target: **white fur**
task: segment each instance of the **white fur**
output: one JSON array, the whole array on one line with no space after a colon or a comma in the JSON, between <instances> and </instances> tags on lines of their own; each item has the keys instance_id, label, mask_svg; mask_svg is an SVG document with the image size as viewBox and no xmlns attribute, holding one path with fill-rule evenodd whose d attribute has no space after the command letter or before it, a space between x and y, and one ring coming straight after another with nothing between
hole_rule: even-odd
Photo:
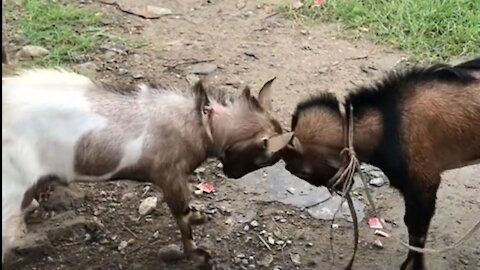
<instances>
[{"instance_id":1,"label":"white fur","mask_svg":"<svg viewBox=\"0 0 480 270\"><path fill-rule=\"evenodd\" d=\"M124 147L125 156L121 158L121 163L115 171L101 177L87 177L76 174L74 168L75 145L83 135L90 131L101 129L106 126L107 120L102 116L93 112L90 104L86 97L86 92L94 88L94 83L86 77L61 70L35 70L26 72L14 77L4 78L3 83L2 96L3 100L2 119L2 263L5 252L12 246L14 241L22 232L24 211L20 209L25 191L37 182L40 177L47 174L54 174L68 181L76 179L87 180L104 180L123 167L133 165L138 161L141 155L145 133L127 143Z\"/></svg>"}]
</instances>

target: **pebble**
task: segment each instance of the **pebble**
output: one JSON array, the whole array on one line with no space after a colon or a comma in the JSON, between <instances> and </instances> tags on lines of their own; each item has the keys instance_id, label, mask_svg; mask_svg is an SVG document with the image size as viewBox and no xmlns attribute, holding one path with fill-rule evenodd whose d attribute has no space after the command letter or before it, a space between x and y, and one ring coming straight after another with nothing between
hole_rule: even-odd
<instances>
[{"instance_id":1,"label":"pebble","mask_svg":"<svg viewBox=\"0 0 480 270\"><path fill-rule=\"evenodd\" d=\"M116 58L117 54L116 52L111 51L107 51L104 55L104 59L109 62L111 62Z\"/></svg>"},{"instance_id":2,"label":"pebble","mask_svg":"<svg viewBox=\"0 0 480 270\"><path fill-rule=\"evenodd\" d=\"M374 178L369 181L370 185L377 187L381 187L382 186L385 184L385 180L384 179L380 177L375 177L377 178Z\"/></svg>"},{"instance_id":3,"label":"pebble","mask_svg":"<svg viewBox=\"0 0 480 270\"><path fill-rule=\"evenodd\" d=\"M135 198L135 193L133 192L129 192L124 194L123 194L121 198L122 201L127 200L129 200L133 198L134 196Z\"/></svg>"},{"instance_id":4,"label":"pebble","mask_svg":"<svg viewBox=\"0 0 480 270\"><path fill-rule=\"evenodd\" d=\"M121 241L121 242L118 247L119 252L120 251L124 249L128 246L128 242L126 241Z\"/></svg>"},{"instance_id":5,"label":"pebble","mask_svg":"<svg viewBox=\"0 0 480 270\"><path fill-rule=\"evenodd\" d=\"M255 220L254 220L250 222L250 225L253 227L258 227L259 225L259 223Z\"/></svg>"},{"instance_id":6,"label":"pebble","mask_svg":"<svg viewBox=\"0 0 480 270\"><path fill-rule=\"evenodd\" d=\"M144 216L149 214L156 208L158 199L157 198L156 196L150 196L152 197L147 197L147 198L143 200L139 206L138 211L140 215Z\"/></svg>"},{"instance_id":7,"label":"pebble","mask_svg":"<svg viewBox=\"0 0 480 270\"><path fill-rule=\"evenodd\" d=\"M117 74L118 72L118 75L122 76L128 74L129 70L128 72L128 69L124 68L119 68Z\"/></svg>"},{"instance_id":8,"label":"pebble","mask_svg":"<svg viewBox=\"0 0 480 270\"><path fill-rule=\"evenodd\" d=\"M184 255L179 246L174 244L171 244L160 248L158 254L161 260L166 261L172 261L181 259L185 256Z\"/></svg>"},{"instance_id":9,"label":"pebble","mask_svg":"<svg viewBox=\"0 0 480 270\"><path fill-rule=\"evenodd\" d=\"M246 259L242 259L241 261L243 265L248 265L249 263L250 262Z\"/></svg>"},{"instance_id":10,"label":"pebble","mask_svg":"<svg viewBox=\"0 0 480 270\"><path fill-rule=\"evenodd\" d=\"M237 253L237 258L243 259L244 257L245 259L245 255L243 253L239 253L238 255Z\"/></svg>"},{"instance_id":11,"label":"pebble","mask_svg":"<svg viewBox=\"0 0 480 270\"><path fill-rule=\"evenodd\" d=\"M249 226L250 225L245 225L244 230L244 231L248 231L250 229Z\"/></svg>"},{"instance_id":12,"label":"pebble","mask_svg":"<svg viewBox=\"0 0 480 270\"><path fill-rule=\"evenodd\" d=\"M309 242L309 244L308 242L306 246L309 247L313 247L313 243Z\"/></svg>"},{"instance_id":13,"label":"pebble","mask_svg":"<svg viewBox=\"0 0 480 270\"><path fill-rule=\"evenodd\" d=\"M253 269L251 270L256 269L256 266L253 264L249 264L247 267L247 269Z\"/></svg>"},{"instance_id":14,"label":"pebble","mask_svg":"<svg viewBox=\"0 0 480 270\"><path fill-rule=\"evenodd\" d=\"M160 235L159 231L155 231L153 235L153 238L156 239L160 236Z\"/></svg>"},{"instance_id":15,"label":"pebble","mask_svg":"<svg viewBox=\"0 0 480 270\"><path fill-rule=\"evenodd\" d=\"M140 79L144 78L144 75L140 73L136 73L131 76L135 79Z\"/></svg>"},{"instance_id":16,"label":"pebble","mask_svg":"<svg viewBox=\"0 0 480 270\"><path fill-rule=\"evenodd\" d=\"M194 85L199 81L200 81L200 79L197 75L193 74L187 74L186 77L186 79L189 84L189 85L193 86Z\"/></svg>"},{"instance_id":17,"label":"pebble","mask_svg":"<svg viewBox=\"0 0 480 270\"><path fill-rule=\"evenodd\" d=\"M291 253L290 256L290 258L294 265L299 266L301 263L300 259L300 255L296 253Z\"/></svg>"},{"instance_id":18,"label":"pebble","mask_svg":"<svg viewBox=\"0 0 480 270\"><path fill-rule=\"evenodd\" d=\"M381 249L383 249L383 243L378 239L377 238L374 242L374 247Z\"/></svg>"},{"instance_id":19,"label":"pebble","mask_svg":"<svg viewBox=\"0 0 480 270\"><path fill-rule=\"evenodd\" d=\"M464 258L461 258L459 259L462 264L467 265L469 264L468 260Z\"/></svg>"},{"instance_id":20,"label":"pebble","mask_svg":"<svg viewBox=\"0 0 480 270\"><path fill-rule=\"evenodd\" d=\"M191 68L191 73L198 75L207 75L215 71L218 67L216 64L212 63L200 63L198 64L193 65L189 68Z\"/></svg>"},{"instance_id":21,"label":"pebble","mask_svg":"<svg viewBox=\"0 0 480 270\"><path fill-rule=\"evenodd\" d=\"M28 45L23 47L22 47L20 51L17 53L17 57L24 59L40 57L44 56L48 54L49 54L49 50L46 49L46 48L39 46L32 45Z\"/></svg>"},{"instance_id":22,"label":"pebble","mask_svg":"<svg viewBox=\"0 0 480 270\"><path fill-rule=\"evenodd\" d=\"M264 258L259 259L257 263L258 263L258 265L266 267L269 267L270 265L273 261L273 255L269 254L268 254L263 257Z\"/></svg>"},{"instance_id":23,"label":"pebble","mask_svg":"<svg viewBox=\"0 0 480 270\"><path fill-rule=\"evenodd\" d=\"M268 243L273 245L274 243L275 245L275 239L274 241L273 237L269 236L268 239Z\"/></svg>"}]
</instances>

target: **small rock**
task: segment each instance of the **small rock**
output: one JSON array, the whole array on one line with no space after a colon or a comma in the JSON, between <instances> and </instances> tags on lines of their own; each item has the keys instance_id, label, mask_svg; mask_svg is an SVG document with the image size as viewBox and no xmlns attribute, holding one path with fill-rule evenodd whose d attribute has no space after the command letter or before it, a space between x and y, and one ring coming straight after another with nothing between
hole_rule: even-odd
<instances>
[{"instance_id":1,"label":"small rock","mask_svg":"<svg viewBox=\"0 0 480 270\"><path fill-rule=\"evenodd\" d=\"M160 234L159 231L155 231L153 235L154 240L155 239L159 238Z\"/></svg>"},{"instance_id":2,"label":"small rock","mask_svg":"<svg viewBox=\"0 0 480 270\"><path fill-rule=\"evenodd\" d=\"M304 35L308 35L309 33L309 31L304 29L299 32Z\"/></svg>"},{"instance_id":3,"label":"small rock","mask_svg":"<svg viewBox=\"0 0 480 270\"><path fill-rule=\"evenodd\" d=\"M290 256L290 258L294 265L298 266L301 265L300 256L299 254L295 253L291 253Z\"/></svg>"},{"instance_id":4,"label":"small rock","mask_svg":"<svg viewBox=\"0 0 480 270\"><path fill-rule=\"evenodd\" d=\"M243 253L239 253L239 255L238 253L236 257L241 259L245 258L245 255Z\"/></svg>"},{"instance_id":5,"label":"small rock","mask_svg":"<svg viewBox=\"0 0 480 270\"><path fill-rule=\"evenodd\" d=\"M46 49L46 48L39 46L32 45L28 45L23 47L22 48L22 49L16 54L18 58L23 59L30 59L44 56L48 54L49 54L49 50Z\"/></svg>"},{"instance_id":6,"label":"small rock","mask_svg":"<svg viewBox=\"0 0 480 270\"><path fill-rule=\"evenodd\" d=\"M121 242L118 247L119 252L120 251L124 249L128 246L128 242L126 241L121 241Z\"/></svg>"},{"instance_id":7,"label":"small rock","mask_svg":"<svg viewBox=\"0 0 480 270\"><path fill-rule=\"evenodd\" d=\"M253 58L258 59L258 55L257 57L255 50L252 48L247 48L244 52L245 55Z\"/></svg>"},{"instance_id":8,"label":"small rock","mask_svg":"<svg viewBox=\"0 0 480 270\"><path fill-rule=\"evenodd\" d=\"M374 178L369 181L369 184L373 186L380 187L384 185L385 184L385 180L383 178L379 177L375 178Z\"/></svg>"},{"instance_id":9,"label":"small rock","mask_svg":"<svg viewBox=\"0 0 480 270\"><path fill-rule=\"evenodd\" d=\"M275 244L275 239L274 241L273 237L269 236L268 239L268 243L272 244L271 245Z\"/></svg>"},{"instance_id":10,"label":"small rock","mask_svg":"<svg viewBox=\"0 0 480 270\"><path fill-rule=\"evenodd\" d=\"M111 62L116 58L117 54L116 52L111 51L107 51L104 55L104 59L109 62Z\"/></svg>"},{"instance_id":11,"label":"small rock","mask_svg":"<svg viewBox=\"0 0 480 270\"><path fill-rule=\"evenodd\" d=\"M469 264L468 260L464 258L461 258L459 259L462 264L467 265Z\"/></svg>"},{"instance_id":12,"label":"small rock","mask_svg":"<svg viewBox=\"0 0 480 270\"><path fill-rule=\"evenodd\" d=\"M377 238L374 242L374 247L381 249L383 249L383 243L378 239Z\"/></svg>"},{"instance_id":13,"label":"small rock","mask_svg":"<svg viewBox=\"0 0 480 270\"><path fill-rule=\"evenodd\" d=\"M215 71L218 67L216 64L212 63L200 63L198 64L193 65L189 68L191 68L191 73L199 75L207 75Z\"/></svg>"},{"instance_id":14,"label":"small rock","mask_svg":"<svg viewBox=\"0 0 480 270\"><path fill-rule=\"evenodd\" d=\"M135 73L131 76L135 79L140 79L144 78L144 75L141 73Z\"/></svg>"},{"instance_id":15,"label":"small rock","mask_svg":"<svg viewBox=\"0 0 480 270\"><path fill-rule=\"evenodd\" d=\"M129 200L135 197L135 193L133 192L129 192L124 194L123 194L121 198L122 201L127 200Z\"/></svg>"},{"instance_id":16,"label":"small rock","mask_svg":"<svg viewBox=\"0 0 480 270\"><path fill-rule=\"evenodd\" d=\"M304 5L305 4L301 2L303 1L298 1L293 4L293 8L296 10L302 8Z\"/></svg>"},{"instance_id":17,"label":"small rock","mask_svg":"<svg viewBox=\"0 0 480 270\"><path fill-rule=\"evenodd\" d=\"M257 262L259 266L269 267L272 262L273 262L273 255L269 254L266 255Z\"/></svg>"},{"instance_id":18,"label":"small rock","mask_svg":"<svg viewBox=\"0 0 480 270\"><path fill-rule=\"evenodd\" d=\"M184 256L184 255L179 246L174 244L171 244L160 248L158 254L161 260L166 261L174 261L182 259Z\"/></svg>"},{"instance_id":19,"label":"small rock","mask_svg":"<svg viewBox=\"0 0 480 270\"><path fill-rule=\"evenodd\" d=\"M196 84L196 83L201 80L200 79L197 75L193 74L187 74L186 77L187 82L192 86ZM204 169L205 171L205 168Z\"/></svg>"},{"instance_id":20,"label":"small rock","mask_svg":"<svg viewBox=\"0 0 480 270\"><path fill-rule=\"evenodd\" d=\"M273 270L280 270L283 269L279 266L274 266Z\"/></svg>"},{"instance_id":21,"label":"small rock","mask_svg":"<svg viewBox=\"0 0 480 270\"><path fill-rule=\"evenodd\" d=\"M154 196L150 196L152 197L147 197L147 198L143 200L139 206L138 210L140 215L144 216L149 214L156 208L158 199Z\"/></svg>"},{"instance_id":22,"label":"small rock","mask_svg":"<svg viewBox=\"0 0 480 270\"><path fill-rule=\"evenodd\" d=\"M249 264L247 267L247 269L253 270L257 268L256 267L254 264Z\"/></svg>"},{"instance_id":23,"label":"small rock","mask_svg":"<svg viewBox=\"0 0 480 270\"><path fill-rule=\"evenodd\" d=\"M285 242L286 241L280 240L279 240L275 243L278 245L283 245Z\"/></svg>"},{"instance_id":24,"label":"small rock","mask_svg":"<svg viewBox=\"0 0 480 270\"><path fill-rule=\"evenodd\" d=\"M259 225L259 223L255 220L254 220L250 222L250 225L253 227L258 227Z\"/></svg>"},{"instance_id":25,"label":"small rock","mask_svg":"<svg viewBox=\"0 0 480 270\"><path fill-rule=\"evenodd\" d=\"M250 225L245 225L244 230L244 231L248 231L250 229L249 226Z\"/></svg>"},{"instance_id":26,"label":"small rock","mask_svg":"<svg viewBox=\"0 0 480 270\"><path fill-rule=\"evenodd\" d=\"M122 76L128 74L129 70L128 72L128 69L124 68L119 68L117 74L118 72L118 75Z\"/></svg>"},{"instance_id":27,"label":"small rock","mask_svg":"<svg viewBox=\"0 0 480 270\"><path fill-rule=\"evenodd\" d=\"M250 262L246 259L242 259L241 261L243 265L248 265L249 263Z\"/></svg>"},{"instance_id":28,"label":"small rock","mask_svg":"<svg viewBox=\"0 0 480 270\"><path fill-rule=\"evenodd\" d=\"M313 243L309 242L309 244L308 242L306 246L309 247L313 247Z\"/></svg>"},{"instance_id":29,"label":"small rock","mask_svg":"<svg viewBox=\"0 0 480 270\"><path fill-rule=\"evenodd\" d=\"M329 71L329 67L323 67L319 69L318 72L319 74L323 74Z\"/></svg>"},{"instance_id":30,"label":"small rock","mask_svg":"<svg viewBox=\"0 0 480 270\"><path fill-rule=\"evenodd\" d=\"M287 221L287 219L283 218L278 221L281 223L286 223Z\"/></svg>"}]
</instances>

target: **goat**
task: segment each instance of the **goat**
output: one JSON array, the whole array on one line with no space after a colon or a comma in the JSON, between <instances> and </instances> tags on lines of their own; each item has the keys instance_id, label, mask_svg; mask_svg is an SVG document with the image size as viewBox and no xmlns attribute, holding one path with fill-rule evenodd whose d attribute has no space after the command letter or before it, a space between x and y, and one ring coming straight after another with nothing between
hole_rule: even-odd
<instances>
[{"instance_id":1,"label":"goat","mask_svg":"<svg viewBox=\"0 0 480 270\"><path fill-rule=\"evenodd\" d=\"M405 201L405 211L404 221L408 229L410 246L424 248L431 219L434 214L437 190L441 181L440 175L444 171L479 163L480 157L480 57L455 66L445 65L436 65L422 68L418 67L401 72L393 72L373 86L361 87L346 96L345 103L353 105L354 121L354 139L353 143L360 161L372 164L382 169L391 181L391 185L399 190ZM294 134L290 142L282 151L282 157L289 172L317 186L328 186L328 181L336 172L340 166L339 152L344 148L343 141L342 121L337 99L333 94L327 93L299 103L293 116L291 126ZM409 251L408 255L400 269L426 269L423 253Z\"/></svg>"},{"instance_id":2,"label":"goat","mask_svg":"<svg viewBox=\"0 0 480 270\"><path fill-rule=\"evenodd\" d=\"M83 181L101 181L127 179L150 182L159 186L180 230L185 255L192 259L200 259L206 266L210 257L207 251L196 247L190 226L205 221L203 213L190 209L189 201L192 194L188 187L188 176L209 157L218 157L223 164L223 171L227 177L238 178L250 172L275 163L280 159L279 151L287 143L280 124L271 114L271 96L273 79L265 83L256 99L247 87L240 96L231 98L209 95L201 82L196 84L191 93L169 90L150 84L143 84L133 89L121 89L108 84L96 82L88 78L69 71L44 69L27 71L16 76L3 78L2 102L2 264L5 253L22 233L17 228L24 228L24 211L31 204L36 184L47 178L62 182Z\"/></svg>"}]
</instances>

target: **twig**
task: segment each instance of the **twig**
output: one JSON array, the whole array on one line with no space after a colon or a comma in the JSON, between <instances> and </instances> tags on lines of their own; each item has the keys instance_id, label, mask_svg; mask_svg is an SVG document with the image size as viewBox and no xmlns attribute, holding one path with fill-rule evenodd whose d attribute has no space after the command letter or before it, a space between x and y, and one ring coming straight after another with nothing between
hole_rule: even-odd
<instances>
[{"instance_id":1,"label":"twig","mask_svg":"<svg viewBox=\"0 0 480 270\"><path fill-rule=\"evenodd\" d=\"M132 231L122 223L121 222L122 227L127 231L133 236L138 239L138 236Z\"/></svg>"},{"instance_id":2,"label":"twig","mask_svg":"<svg viewBox=\"0 0 480 270\"><path fill-rule=\"evenodd\" d=\"M257 235L263 244L266 246L269 251L273 251L272 250L267 242L258 234Z\"/></svg>"},{"instance_id":3,"label":"twig","mask_svg":"<svg viewBox=\"0 0 480 270\"><path fill-rule=\"evenodd\" d=\"M369 57L368 55L365 55L361 56L357 56L345 58L345 60L358 60L365 59Z\"/></svg>"},{"instance_id":4,"label":"twig","mask_svg":"<svg viewBox=\"0 0 480 270\"><path fill-rule=\"evenodd\" d=\"M191 65L201 63L209 62L213 62L215 59L209 59L201 60L191 59L193 60L188 60L174 64L171 65L165 64L162 66L166 67L166 70L169 70L177 68L178 66L185 65Z\"/></svg>"},{"instance_id":5,"label":"twig","mask_svg":"<svg viewBox=\"0 0 480 270\"><path fill-rule=\"evenodd\" d=\"M305 208L309 209L307 208L311 208L321 204L331 199L333 196L331 196L319 202L314 203L305 207Z\"/></svg>"}]
</instances>

